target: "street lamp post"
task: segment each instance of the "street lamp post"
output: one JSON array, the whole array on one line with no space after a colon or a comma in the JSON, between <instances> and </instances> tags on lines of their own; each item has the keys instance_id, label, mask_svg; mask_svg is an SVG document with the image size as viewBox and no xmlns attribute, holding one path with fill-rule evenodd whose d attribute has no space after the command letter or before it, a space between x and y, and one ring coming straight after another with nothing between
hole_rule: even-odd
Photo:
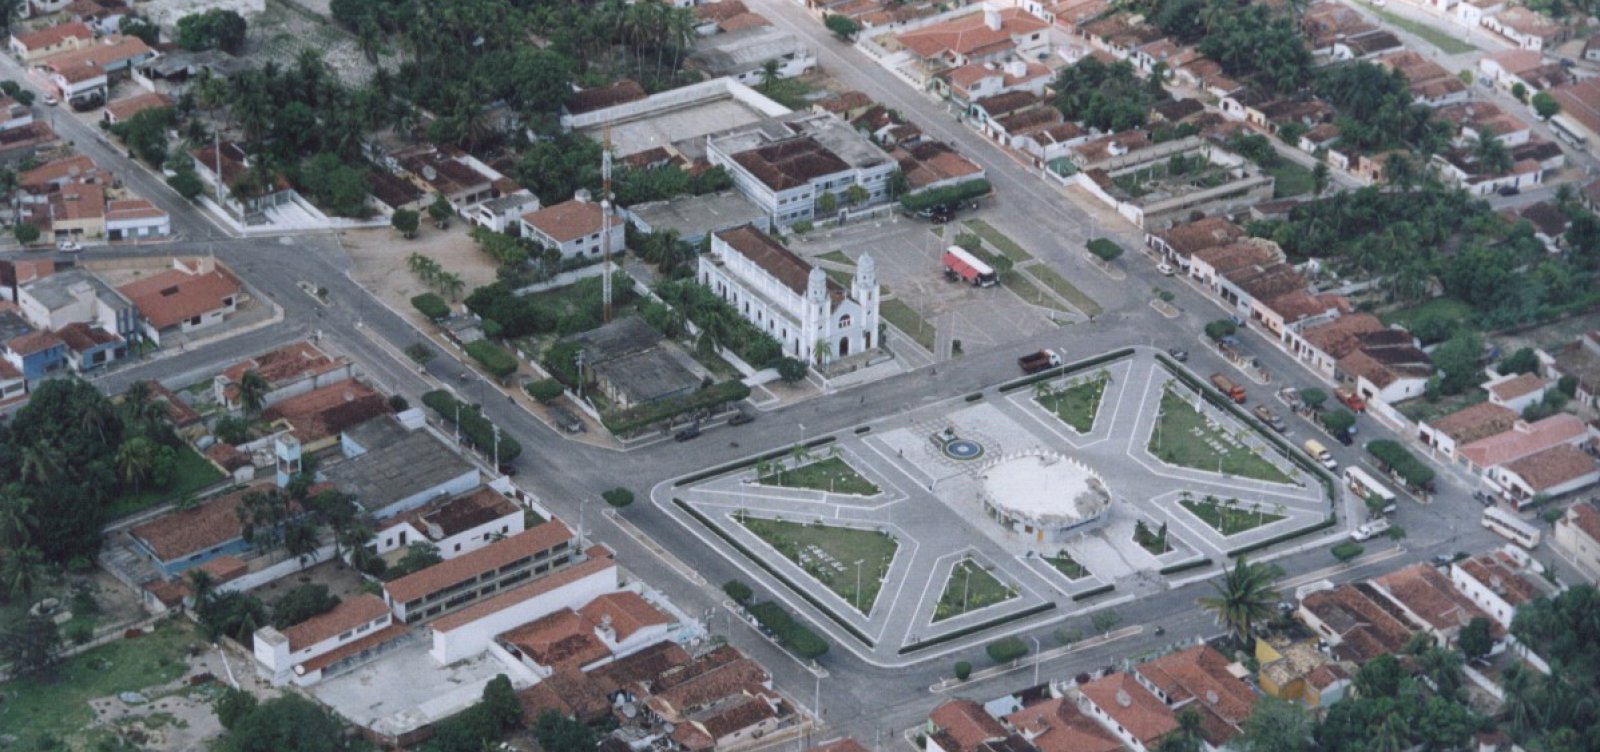
<instances>
[{"instance_id":1,"label":"street lamp post","mask_svg":"<svg viewBox=\"0 0 1600 752\"><path fill-rule=\"evenodd\" d=\"M1031 686L1037 687L1039 684L1039 679L1040 663L1042 658L1040 641L1037 636L1030 636L1030 639L1035 643L1033 682Z\"/></svg>"},{"instance_id":2,"label":"street lamp post","mask_svg":"<svg viewBox=\"0 0 1600 752\"><path fill-rule=\"evenodd\" d=\"M861 566L864 560L858 558L855 562L856 571L855 602L855 607L859 612L861 609L860 601L861 587Z\"/></svg>"},{"instance_id":3,"label":"street lamp post","mask_svg":"<svg viewBox=\"0 0 1600 752\"><path fill-rule=\"evenodd\" d=\"M585 527L586 509L591 500L586 498L580 503L580 523L578 533L579 543L580 547L586 548L585 533Z\"/></svg>"}]
</instances>

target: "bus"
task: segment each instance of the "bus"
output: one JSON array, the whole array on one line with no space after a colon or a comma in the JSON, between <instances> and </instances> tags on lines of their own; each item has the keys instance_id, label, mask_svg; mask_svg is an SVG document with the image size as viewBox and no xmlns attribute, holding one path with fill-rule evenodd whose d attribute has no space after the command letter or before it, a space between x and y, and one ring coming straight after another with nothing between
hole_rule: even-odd
<instances>
[{"instance_id":1,"label":"bus","mask_svg":"<svg viewBox=\"0 0 1600 752\"><path fill-rule=\"evenodd\" d=\"M1570 145L1577 148L1586 148L1586 139L1581 128L1565 114L1556 114L1548 122L1552 130L1560 140L1566 141Z\"/></svg>"},{"instance_id":2,"label":"bus","mask_svg":"<svg viewBox=\"0 0 1600 752\"><path fill-rule=\"evenodd\" d=\"M972 254L957 246L949 246L942 258L945 276L953 281L961 279L976 287L988 287L997 284L997 275L993 268Z\"/></svg>"},{"instance_id":3,"label":"bus","mask_svg":"<svg viewBox=\"0 0 1600 752\"><path fill-rule=\"evenodd\" d=\"M1362 469L1353 466L1346 468L1344 475L1345 482L1350 491L1362 499L1375 497L1384 501L1381 509L1386 515L1396 511L1396 495L1385 486L1377 481Z\"/></svg>"},{"instance_id":4,"label":"bus","mask_svg":"<svg viewBox=\"0 0 1600 752\"><path fill-rule=\"evenodd\" d=\"M1489 507L1483 513L1482 524L1489 530L1525 548L1531 549L1537 546L1541 539L1541 533L1537 528L1523 520L1513 513L1498 507Z\"/></svg>"}]
</instances>

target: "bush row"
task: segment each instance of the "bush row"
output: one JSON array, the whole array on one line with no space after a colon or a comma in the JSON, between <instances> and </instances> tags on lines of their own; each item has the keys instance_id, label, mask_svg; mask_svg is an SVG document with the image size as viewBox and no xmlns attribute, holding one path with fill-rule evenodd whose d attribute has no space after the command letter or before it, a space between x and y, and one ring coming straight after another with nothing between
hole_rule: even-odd
<instances>
[{"instance_id":1,"label":"bush row","mask_svg":"<svg viewBox=\"0 0 1600 752\"><path fill-rule=\"evenodd\" d=\"M902 197L900 202L903 209L913 213L933 208L941 205L968 201L988 195L993 191L988 180L978 179L959 183L955 185L920 192Z\"/></svg>"},{"instance_id":2,"label":"bush row","mask_svg":"<svg viewBox=\"0 0 1600 752\"><path fill-rule=\"evenodd\" d=\"M1246 545L1228 552L1227 554L1231 559L1260 550L1297 538L1327 529L1334 526L1337 522L1336 514L1331 514L1319 522L1301 529L1287 532L1274 537Z\"/></svg>"},{"instance_id":3,"label":"bush row","mask_svg":"<svg viewBox=\"0 0 1600 752\"><path fill-rule=\"evenodd\" d=\"M1392 440L1375 440L1366 445L1366 450L1413 488L1425 488L1435 479L1435 471L1425 463L1419 460L1400 444Z\"/></svg>"},{"instance_id":4,"label":"bush row","mask_svg":"<svg viewBox=\"0 0 1600 752\"><path fill-rule=\"evenodd\" d=\"M802 658L815 659L826 653L829 648L828 643L814 632L799 622L776 602L765 601L750 605L747 610L785 646Z\"/></svg>"},{"instance_id":5,"label":"bush row","mask_svg":"<svg viewBox=\"0 0 1600 752\"><path fill-rule=\"evenodd\" d=\"M412 306L432 321L439 321L449 317L450 308L443 298L432 292L414 296L411 300Z\"/></svg>"},{"instance_id":6,"label":"bush row","mask_svg":"<svg viewBox=\"0 0 1600 752\"><path fill-rule=\"evenodd\" d=\"M477 406L461 402L443 390L434 390L424 394L422 398L423 403L446 421L454 425L459 407L460 431L472 446L489 450L496 445L493 424L481 415ZM519 442L503 431L499 437L497 464L511 461L521 454L522 448Z\"/></svg>"},{"instance_id":7,"label":"bush row","mask_svg":"<svg viewBox=\"0 0 1600 752\"><path fill-rule=\"evenodd\" d=\"M741 381L735 379L719 383L687 395L645 404L614 413L606 413L602 419L608 430L615 434L625 434L683 414L702 409L714 408L723 404L744 399L750 395L750 388Z\"/></svg>"},{"instance_id":8,"label":"bush row","mask_svg":"<svg viewBox=\"0 0 1600 752\"><path fill-rule=\"evenodd\" d=\"M1085 600L1114 591L1115 585L1109 583L1072 595L1072 601L1077 602Z\"/></svg>"},{"instance_id":9,"label":"bush row","mask_svg":"<svg viewBox=\"0 0 1600 752\"><path fill-rule=\"evenodd\" d=\"M1170 575L1192 570L1208 566L1214 562L1207 556L1206 558L1188 561L1162 568L1157 572L1161 575Z\"/></svg>"},{"instance_id":10,"label":"bush row","mask_svg":"<svg viewBox=\"0 0 1600 752\"><path fill-rule=\"evenodd\" d=\"M467 343L464 349L467 354L482 365L489 373L497 378L503 378L516 372L518 365L516 358L502 348L487 339Z\"/></svg>"}]
</instances>

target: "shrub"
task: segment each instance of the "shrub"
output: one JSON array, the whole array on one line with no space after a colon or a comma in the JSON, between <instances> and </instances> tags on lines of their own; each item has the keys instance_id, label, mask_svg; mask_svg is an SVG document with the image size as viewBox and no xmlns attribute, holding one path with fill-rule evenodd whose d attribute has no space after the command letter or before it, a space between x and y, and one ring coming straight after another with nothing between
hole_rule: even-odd
<instances>
[{"instance_id":1,"label":"shrub","mask_svg":"<svg viewBox=\"0 0 1600 752\"><path fill-rule=\"evenodd\" d=\"M972 669L970 662L964 661L958 661L954 667L954 674L957 680L964 681L968 679L971 673Z\"/></svg>"},{"instance_id":2,"label":"shrub","mask_svg":"<svg viewBox=\"0 0 1600 752\"><path fill-rule=\"evenodd\" d=\"M411 299L412 305L426 317L435 322L445 319L450 315L450 307L439 295L430 292L418 295Z\"/></svg>"},{"instance_id":3,"label":"shrub","mask_svg":"<svg viewBox=\"0 0 1600 752\"><path fill-rule=\"evenodd\" d=\"M1114 260L1122 255L1124 251L1120 245L1106 238L1094 238L1085 245L1090 252L1104 261L1109 262Z\"/></svg>"},{"instance_id":4,"label":"shrub","mask_svg":"<svg viewBox=\"0 0 1600 752\"><path fill-rule=\"evenodd\" d=\"M1235 334L1237 330L1237 326L1230 319L1218 319L1206 324L1204 329L1205 335L1215 341L1219 341L1225 337L1231 336Z\"/></svg>"},{"instance_id":5,"label":"shrub","mask_svg":"<svg viewBox=\"0 0 1600 752\"><path fill-rule=\"evenodd\" d=\"M913 213L931 209L940 205L960 203L988 195L993 190L988 180L979 179L959 183L951 186L923 191L902 197L900 204L904 210Z\"/></svg>"},{"instance_id":6,"label":"shrub","mask_svg":"<svg viewBox=\"0 0 1600 752\"><path fill-rule=\"evenodd\" d=\"M628 506L634 501L634 495L632 491L626 488L618 487L606 491L601 494L603 498L611 507L622 508Z\"/></svg>"},{"instance_id":7,"label":"shrub","mask_svg":"<svg viewBox=\"0 0 1600 752\"><path fill-rule=\"evenodd\" d=\"M767 601L750 605L748 610L759 622L776 636L780 643L788 648L804 659L815 659L826 653L829 648L828 643L805 626L797 621L785 610L774 602Z\"/></svg>"},{"instance_id":8,"label":"shrub","mask_svg":"<svg viewBox=\"0 0 1600 752\"><path fill-rule=\"evenodd\" d=\"M402 412L410 408L409 401L403 395L395 394L388 397L388 404L391 410L395 412Z\"/></svg>"},{"instance_id":9,"label":"shrub","mask_svg":"<svg viewBox=\"0 0 1600 752\"><path fill-rule=\"evenodd\" d=\"M747 584L740 580L734 579L723 584L722 589L729 597L742 606L748 604L754 596L752 588Z\"/></svg>"},{"instance_id":10,"label":"shrub","mask_svg":"<svg viewBox=\"0 0 1600 752\"><path fill-rule=\"evenodd\" d=\"M537 381L531 382L526 386L526 390L530 397L543 404L549 404L560 398L564 393L564 387L557 381L553 379L544 379Z\"/></svg>"},{"instance_id":11,"label":"shrub","mask_svg":"<svg viewBox=\"0 0 1600 752\"><path fill-rule=\"evenodd\" d=\"M1018 637L1008 637L989 644L986 648L987 655L996 663L1007 663L1028 655L1029 651L1027 647Z\"/></svg>"},{"instance_id":12,"label":"shrub","mask_svg":"<svg viewBox=\"0 0 1600 752\"><path fill-rule=\"evenodd\" d=\"M1335 558L1342 562L1347 562L1361 555L1364 551L1364 547L1358 543L1351 541L1345 541L1332 547L1331 552Z\"/></svg>"},{"instance_id":13,"label":"shrub","mask_svg":"<svg viewBox=\"0 0 1600 752\"><path fill-rule=\"evenodd\" d=\"M1390 440L1378 440L1367 443L1367 451L1413 488L1426 488L1434 479L1435 473L1433 469L1418 459L1397 442Z\"/></svg>"},{"instance_id":14,"label":"shrub","mask_svg":"<svg viewBox=\"0 0 1600 752\"><path fill-rule=\"evenodd\" d=\"M1323 425L1333 434L1338 435L1346 432L1355 424L1356 418L1350 411L1340 408L1325 414L1321 418Z\"/></svg>"},{"instance_id":15,"label":"shrub","mask_svg":"<svg viewBox=\"0 0 1600 752\"><path fill-rule=\"evenodd\" d=\"M777 361L776 369L780 379L786 383L796 383L805 378L807 367L803 361L790 357L784 357Z\"/></svg>"},{"instance_id":16,"label":"shrub","mask_svg":"<svg viewBox=\"0 0 1600 752\"><path fill-rule=\"evenodd\" d=\"M305 584L292 589L272 605L273 626L280 628L291 626L328 611L338 605L339 599L331 594L327 586L320 584Z\"/></svg>"},{"instance_id":17,"label":"shrub","mask_svg":"<svg viewBox=\"0 0 1600 752\"><path fill-rule=\"evenodd\" d=\"M803 235L811 232L814 228L814 224L809 220L802 220L791 225L790 229L797 235Z\"/></svg>"},{"instance_id":18,"label":"shrub","mask_svg":"<svg viewBox=\"0 0 1600 752\"><path fill-rule=\"evenodd\" d=\"M468 343L464 348L467 354L484 366L491 374L498 378L503 378L516 372L518 365L516 358L499 346L487 340L479 340Z\"/></svg>"}]
</instances>

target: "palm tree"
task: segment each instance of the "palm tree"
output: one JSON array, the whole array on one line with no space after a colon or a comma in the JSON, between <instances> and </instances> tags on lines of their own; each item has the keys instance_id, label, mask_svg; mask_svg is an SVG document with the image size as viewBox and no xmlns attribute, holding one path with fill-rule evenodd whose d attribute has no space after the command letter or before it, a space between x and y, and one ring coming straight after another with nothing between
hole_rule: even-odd
<instances>
[{"instance_id":1,"label":"palm tree","mask_svg":"<svg viewBox=\"0 0 1600 752\"><path fill-rule=\"evenodd\" d=\"M1043 404L1055 394L1055 390L1052 384L1048 381L1040 381L1035 383L1033 390L1035 400Z\"/></svg>"},{"instance_id":2,"label":"palm tree","mask_svg":"<svg viewBox=\"0 0 1600 752\"><path fill-rule=\"evenodd\" d=\"M815 362L820 365L833 356L833 348L832 343L825 339L818 339L814 344L813 352Z\"/></svg>"},{"instance_id":3,"label":"palm tree","mask_svg":"<svg viewBox=\"0 0 1600 752\"><path fill-rule=\"evenodd\" d=\"M216 581L210 573L202 568L197 567L188 570L185 574L191 594L192 608L196 611L200 611L215 593Z\"/></svg>"},{"instance_id":4,"label":"palm tree","mask_svg":"<svg viewBox=\"0 0 1600 752\"><path fill-rule=\"evenodd\" d=\"M1417 656L1424 675L1432 682L1439 693L1447 697L1454 697L1461 686L1464 658L1460 652L1435 644L1430 644Z\"/></svg>"},{"instance_id":5,"label":"palm tree","mask_svg":"<svg viewBox=\"0 0 1600 752\"><path fill-rule=\"evenodd\" d=\"M1212 583L1217 595L1202 597L1197 601L1201 607L1214 613L1220 623L1227 627L1242 641L1249 641L1256 623L1270 618L1274 605L1279 601L1279 594L1274 590L1270 571L1258 565L1251 565L1244 556L1240 556L1232 569L1225 570L1223 579Z\"/></svg>"},{"instance_id":6,"label":"palm tree","mask_svg":"<svg viewBox=\"0 0 1600 752\"><path fill-rule=\"evenodd\" d=\"M776 82L779 78L779 72L781 68L780 62L776 59L768 59L762 64L760 76L760 82L759 87L764 91L768 91Z\"/></svg>"},{"instance_id":7,"label":"palm tree","mask_svg":"<svg viewBox=\"0 0 1600 752\"><path fill-rule=\"evenodd\" d=\"M1515 664L1507 669L1503 675L1501 684L1504 694L1501 709L1511 727L1512 732L1520 737L1542 724L1540 701L1539 675L1519 664Z\"/></svg>"},{"instance_id":8,"label":"palm tree","mask_svg":"<svg viewBox=\"0 0 1600 752\"><path fill-rule=\"evenodd\" d=\"M29 543L35 519L32 513L33 499L23 495L20 486L13 484L0 489L0 548L11 550L23 547Z\"/></svg>"},{"instance_id":9,"label":"palm tree","mask_svg":"<svg viewBox=\"0 0 1600 752\"><path fill-rule=\"evenodd\" d=\"M238 392L241 405L247 413L254 414L259 412L265 404L266 395L270 387L266 380L254 368L244 372L238 385Z\"/></svg>"},{"instance_id":10,"label":"palm tree","mask_svg":"<svg viewBox=\"0 0 1600 752\"><path fill-rule=\"evenodd\" d=\"M308 520L301 520L289 525L284 531L283 544L286 552L300 561L302 567L307 563L316 559L316 553L318 546L318 540L317 527Z\"/></svg>"},{"instance_id":11,"label":"palm tree","mask_svg":"<svg viewBox=\"0 0 1600 752\"><path fill-rule=\"evenodd\" d=\"M1502 141L1497 136L1478 140L1474 150L1480 166L1487 174L1498 175L1510 169L1513 164L1512 157Z\"/></svg>"},{"instance_id":12,"label":"palm tree","mask_svg":"<svg viewBox=\"0 0 1600 752\"><path fill-rule=\"evenodd\" d=\"M464 281L459 274L452 272L444 272L439 275L437 281L438 287L450 297L452 301L458 301L461 293L464 291L465 285Z\"/></svg>"},{"instance_id":13,"label":"palm tree","mask_svg":"<svg viewBox=\"0 0 1600 752\"><path fill-rule=\"evenodd\" d=\"M7 598L15 600L29 598L40 583L42 555L37 549L31 546L25 546L11 549L4 554L4 559L0 563L0 586Z\"/></svg>"},{"instance_id":14,"label":"palm tree","mask_svg":"<svg viewBox=\"0 0 1600 752\"><path fill-rule=\"evenodd\" d=\"M157 446L149 439L141 436L137 436L124 441L117 450L114 461L120 475L135 491L139 490L143 482L148 479L155 464Z\"/></svg>"},{"instance_id":15,"label":"palm tree","mask_svg":"<svg viewBox=\"0 0 1600 752\"><path fill-rule=\"evenodd\" d=\"M19 478L26 484L42 485L55 479L62 467L62 453L57 449L39 442L35 442L22 449Z\"/></svg>"},{"instance_id":16,"label":"palm tree","mask_svg":"<svg viewBox=\"0 0 1600 752\"><path fill-rule=\"evenodd\" d=\"M1410 739L1411 733L1410 721L1404 714L1397 712L1392 712L1379 722L1373 733L1371 749L1375 752L1403 752L1411 747Z\"/></svg>"}]
</instances>

